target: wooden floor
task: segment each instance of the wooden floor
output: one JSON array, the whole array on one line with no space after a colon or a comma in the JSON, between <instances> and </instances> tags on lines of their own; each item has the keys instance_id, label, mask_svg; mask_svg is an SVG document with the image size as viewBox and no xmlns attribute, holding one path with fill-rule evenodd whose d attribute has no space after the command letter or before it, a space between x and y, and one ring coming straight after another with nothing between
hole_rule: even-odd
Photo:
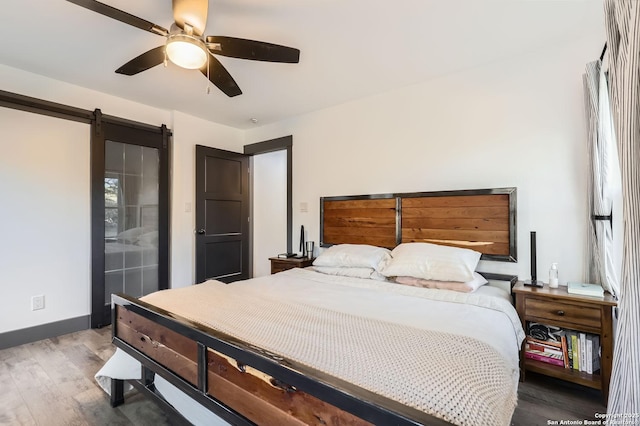
<instances>
[{"instance_id":1,"label":"wooden floor","mask_svg":"<svg viewBox=\"0 0 640 426\"><path fill-rule=\"evenodd\" d=\"M108 397L96 383L93 376L116 349L110 342L111 331L109 327L99 330L88 330L0 351L0 425L148 425L158 426L171 424L160 409L140 395L129 395L125 404L115 409L110 407ZM519 383L519 402L512 421L513 426L539 426L551 424L549 420L576 420L593 419L595 413L603 413L605 409L599 392L541 376L529 374L525 383Z\"/></svg>"}]
</instances>

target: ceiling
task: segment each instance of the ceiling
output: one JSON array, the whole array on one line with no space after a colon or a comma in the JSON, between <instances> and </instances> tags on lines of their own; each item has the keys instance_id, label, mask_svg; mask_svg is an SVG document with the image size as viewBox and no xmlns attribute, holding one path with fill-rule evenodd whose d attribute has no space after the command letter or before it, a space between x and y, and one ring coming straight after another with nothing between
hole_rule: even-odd
<instances>
[{"instance_id":1,"label":"ceiling","mask_svg":"<svg viewBox=\"0 0 640 426\"><path fill-rule=\"evenodd\" d=\"M196 70L183 70L172 64L167 67L161 65L132 77L115 74L115 69L147 50L163 44L163 38L95 13L63 0L21 0L3 4L0 16L0 63L166 110L176 110L229 126L246 129L406 86L583 36L603 28L602 0L241 0L210 0L206 35L222 35L253 39L295 47L301 51L299 64L279 64L218 57L242 89L242 95L230 99L213 86L210 95L206 94L207 80ZM101 0L112 6L167 28L172 24L171 0ZM602 47L594 45L594 56Z\"/></svg>"}]
</instances>

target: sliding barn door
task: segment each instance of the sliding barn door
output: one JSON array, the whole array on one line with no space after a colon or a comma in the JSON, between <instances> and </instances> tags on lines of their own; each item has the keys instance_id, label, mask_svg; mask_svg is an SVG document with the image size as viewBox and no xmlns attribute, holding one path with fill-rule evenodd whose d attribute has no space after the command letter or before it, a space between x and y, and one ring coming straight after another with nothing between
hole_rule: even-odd
<instances>
[{"instance_id":1,"label":"sliding barn door","mask_svg":"<svg viewBox=\"0 0 640 426\"><path fill-rule=\"evenodd\" d=\"M225 282L230 282L249 278L249 250L250 246L249 231L249 156L243 154L196 145L196 282L200 283L212 278Z\"/></svg>"},{"instance_id":2,"label":"sliding barn door","mask_svg":"<svg viewBox=\"0 0 640 426\"><path fill-rule=\"evenodd\" d=\"M168 288L168 237L169 233L168 216L168 136L165 128L145 129L105 122L94 128L92 147L92 327L100 327L111 323L111 294L122 293L135 297L140 297L155 291Z\"/></svg>"}]
</instances>

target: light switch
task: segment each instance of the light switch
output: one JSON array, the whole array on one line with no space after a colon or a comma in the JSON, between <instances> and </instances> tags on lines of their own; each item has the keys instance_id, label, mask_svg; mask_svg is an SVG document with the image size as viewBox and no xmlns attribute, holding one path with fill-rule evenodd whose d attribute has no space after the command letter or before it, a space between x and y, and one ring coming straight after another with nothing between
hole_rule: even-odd
<instances>
[{"instance_id":1,"label":"light switch","mask_svg":"<svg viewBox=\"0 0 640 426\"><path fill-rule=\"evenodd\" d=\"M306 202L301 202L300 205L300 212L303 213L307 213L308 211L308 203Z\"/></svg>"},{"instance_id":2,"label":"light switch","mask_svg":"<svg viewBox=\"0 0 640 426\"><path fill-rule=\"evenodd\" d=\"M192 207L191 202L186 202L185 205L184 210L186 213L190 213L192 209Z\"/></svg>"}]
</instances>

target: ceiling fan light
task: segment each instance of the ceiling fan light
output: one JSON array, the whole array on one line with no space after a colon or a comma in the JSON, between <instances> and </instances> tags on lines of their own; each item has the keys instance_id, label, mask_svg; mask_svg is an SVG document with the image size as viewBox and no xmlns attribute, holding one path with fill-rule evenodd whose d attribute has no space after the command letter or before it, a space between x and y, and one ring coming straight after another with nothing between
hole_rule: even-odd
<instances>
[{"instance_id":1,"label":"ceiling fan light","mask_svg":"<svg viewBox=\"0 0 640 426\"><path fill-rule=\"evenodd\" d=\"M177 34L169 37L166 46L166 52L167 56L172 62L181 67L188 69L199 69L207 63L207 52L203 42L195 37L182 34Z\"/></svg>"}]
</instances>

